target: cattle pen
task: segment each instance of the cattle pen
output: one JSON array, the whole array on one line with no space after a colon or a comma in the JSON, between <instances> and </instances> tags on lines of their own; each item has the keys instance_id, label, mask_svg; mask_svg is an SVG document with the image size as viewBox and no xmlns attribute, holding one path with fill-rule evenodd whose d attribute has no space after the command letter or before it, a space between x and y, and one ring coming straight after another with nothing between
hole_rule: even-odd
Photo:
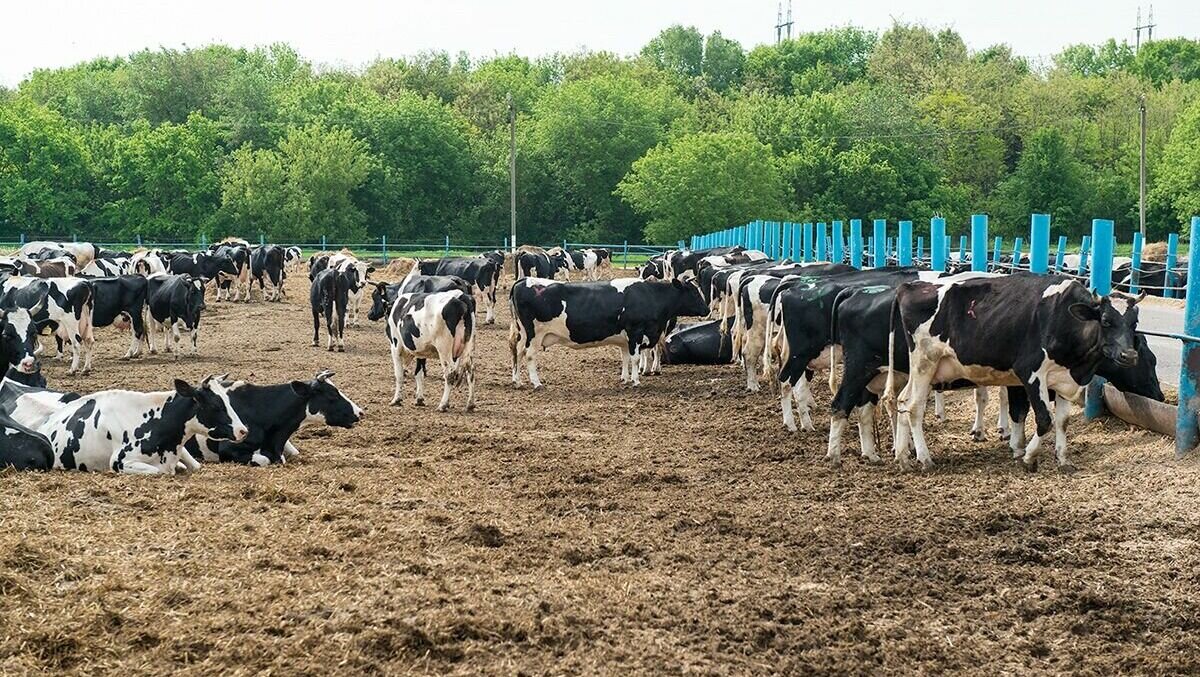
<instances>
[{"instance_id":1,"label":"cattle pen","mask_svg":"<svg viewBox=\"0 0 1200 677\"><path fill-rule=\"evenodd\" d=\"M1192 602L1197 592L1200 467L1193 458L1174 458L1164 437L1110 417L1071 424L1081 469L1073 475L1016 468L999 440L970 438L971 398L951 393L935 447L940 464L928 474L854 462L837 469L822 461L826 430L789 432L779 425L777 402L743 388L732 366L669 366L636 388L620 385L610 351L548 350L542 357L546 388L512 388L506 303L499 304L497 324L477 326L477 411L387 405L392 396L387 340L376 322L347 328L344 354L310 346L310 308L301 288L277 303L209 302L197 357L156 355L121 361L127 338L113 327L99 330L93 372L72 377L58 360L43 360L52 385L85 393L105 388L156 390L218 372L264 384L311 378L323 370L368 411L352 430L310 427L295 435L299 457L267 468L211 463L191 475L145 478L99 473L3 473L5 510L0 512L0 673L352 674L946 672L1193 672L1200 669L1200 616ZM817 407L828 409L829 392L814 387Z\"/></svg>"}]
</instances>

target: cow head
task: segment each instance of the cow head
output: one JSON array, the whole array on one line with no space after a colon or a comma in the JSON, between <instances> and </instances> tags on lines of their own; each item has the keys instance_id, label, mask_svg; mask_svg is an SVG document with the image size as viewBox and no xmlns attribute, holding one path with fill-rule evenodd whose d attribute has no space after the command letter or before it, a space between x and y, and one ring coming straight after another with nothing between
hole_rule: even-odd
<instances>
[{"instance_id":1,"label":"cow head","mask_svg":"<svg viewBox=\"0 0 1200 677\"><path fill-rule=\"evenodd\" d=\"M205 297L205 287L202 280L189 278L186 282L187 291L186 294L186 315L185 319L187 328L193 328L198 327L202 311L206 310Z\"/></svg>"},{"instance_id":2,"label":"cow head","mask_svg":"<svg viewBox=\"0 0 1200 677\"><path fill-rule=\"evenodd\" d=\"M1113 306L1110 297L1101 297L1093 293L1087 301L1077 301L1070 304L1068 310L1074 319L1086 322L1098 322L1100 330L1100 344L1103 359L1110 361L1120 368L1129 368L1137 365L1138 357L1136 329L1138 314L1136 306L1141 297L1133 299L1129 304L1126 313L1122 314Z\"/></svg>"},{"instance_id":3,"label":"cow head","mask_svg":"<svg viewBox=\"0 0 1200 677\"><path fill-rule=\"evenodd\" d=\"M0 310L0 356L9 365L26 374L38 372L38 361L34 353L38 346L37 341L38 331L32 317L44 307L45 300L41 300L33 309L18 308L6 311Z\"/></svg>"},{"instance_id":4,"label":"cow head","mask_svg":"<svg viewBox=\"0 0 1200 677\"><path fill-rule=\"evenodd\" d=\"M342 393L330 380L334 373L326 370L318 373L312 381L292 381L290 385L293 391L306 402L306 421L346 428L350 428L365 415L365 411Z\"/></svg>"},{"instance_id":5,"label":"cow head","mask_svg":"<svg viewBox=\"0 0 1200 677\"><path fill-rule=\"evenodd\" d=\"M187 422L185 431L194 434L201 434L213 440L240 442L246 437L249 431L236 412L229 398L229 393L245 383L239 380L228 386L224 385L219 378L209 376L203 380L199 386L194 386L180 379L176 379L174 384L177 395L191 401L193 405L193 415Z\"/></svg>"},{"instance_id":6,"label":"cow head","mask_svg":"<svg viewBox=\"0 0 1200 677\"><path fill-rule=\"evenodd\" d=\"M387 292L388 284L383 282L376 282L375 287L372 293L372 304L367 315L368 319L372 321L377 321L383 318L386 314L390 305L388 301Z\"/></svg>"},{"instance_id":7,"label":"cow head","mask_svg":"<svg viewBox=\"0 0 1200 677\"><path fill-rule=\"evenodd\" d=\"M710 311L709 305L704 299L699 288L692 279L681 279L677 278L670 283L676 294L676 314L682 316L706 316Z\"/></svg>"}]
</instances>

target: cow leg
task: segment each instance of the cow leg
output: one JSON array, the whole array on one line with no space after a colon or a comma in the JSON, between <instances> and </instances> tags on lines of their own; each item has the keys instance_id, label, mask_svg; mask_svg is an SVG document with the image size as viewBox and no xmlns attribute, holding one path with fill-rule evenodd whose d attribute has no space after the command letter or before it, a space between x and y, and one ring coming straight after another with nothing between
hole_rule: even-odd
<instances>
[{"instance_id":1,"label":"cow leg","mask_svg":"<svg viewBox=\"0 0 1200 677\"><path fill-rule=\"evenodd\" d=\"M847 420L845 413L835 409L831 414L830 423L829 435L827 447L826 460L830 461L834 466L840 466L843 435Z\"/></svg>"},{"instance_id":2,"label":"cow leg","mask_svg":"<svg viewBox=\"0 0 1200 677\"><path fill-rule=\"evenodd\" d=\"M1031 373L1027 378L1022 378L1033 414L1036 428L1033 435L1026 446L1022 461L1027 470L1036 471L1037 467L1037 461L1036 457L1041 445L1042 437L1050 432L1053 426L1053 418L1050 410L1052 405L1043 370Z\"/></svg>"},{"instance_id":3,"label":"cow leg","mask_svg":"<svg viewBox=\"0 0 1200 677\"><path fill-rule=\"evenodd\" d=\"M416 406L424 406L424 380L427 363L426 359L420 358L416 360L414 371L414 376L416 400L415 401Z\"/></svg>"},{"instance_id":4,"label":"cow leg","mask_svg":"<svg viewBox=\"0 0 1200 677\"><path fill-rule=\"evenodd\" d=\"M861 454L869 463L880 463L881 459L878 455L876 449L875 426L875 404L871 402L866 402L859 407L858 411Z\"/></svg>"},{"instance_id":5,"label":"cow leg","mask_svg":"<svg viewBox=\"0 0 1200 677\"><path fill-rule=\"evenodd\" d=\"M198 326L196 326L191 328L190 332L190 336L193 349L192 354L194 356L198 355Z\"/></svg>"},{"instance_id":6,"label":"cow leg","mask_svg":"<svg viewBox=\"0 0 1200 677\"><path fill-rule=\"evenodd\" d=\"M320 313L320 309L314 308L312 312L313 318L313 337L311 345L315 347L319 346Z\"/></svg>"},{"instance_id":7,"label":"cow leg","mask_svg":"<svg viewBox=\"0 0 1200 677\"><path fill-rule=\"evenodd\" d=\"M299 455L299 451L290 440L286 441L282 450L282 454L284 458L293 458Z\"/></svg>"},{"instance_id":8,"label":"cow leg","mask_svg":"<svg viewBox=\"0 0 1200 677\"><path fill-rule=\"evenodd\" d=\"M332 303L329 303L324 310L324 316L327 334L327 351L333 352L335 344L335 328L333 308Z\"/></svg>"},{"instance_id":9,"label":"cow leg","mask_svg":"<svg viewBox=\"0 0 1200 677\"><path fill-rule=\"evenodd\" d=\"M621 384L627 384L630 379L629 372L633 369L638 369L638 364L631 365L629 354L625 350L621 350Z\"/></svg>"},{"instance_id":10,"label":"cow leg","mask_svg":"<svg viewBox=\"0 0 1200 677\"><path fill-rule=\"evenodd\" d=\"M1009 387L1000 387L999 392L1000 403L997 424L997 430L1001 440L1009 439L1010 433L1010 425L1011 421L1009 411Z\"/></svg>"},{"instance_id":11,"label":"cow leg","mask_svg":"<svg viewBox=\"0 0 1200 677\"><path fill-rule=\"evenodd\" d=\"M1068 459L1067 448L1066 426L1071 408L1071 402L1063 396L1055 395L1054 425L1055 433L1055 446L1057 463L1060 471L1068 473L1074 472L1076 468Z\"/></svg>"},{"instance_id":12,"label":"cow leg","mask_svg":"<svg viewBox=\"0 0 1200 677\"><path fill-rule=\"evenodd\" d=\"M176 320L171 327L171 338L174 356L175 361L179 360L182 340L180 328L182 323L180 320Z\"/></svg>"},{"instance_id":13,"label":"cow leg","mask_svg":"<svg viewBox=\"0 0 1200 677\"><path fill-rule=\"evenodd\" d=\"M662 372L662 355L665 349L662 340L657 344L656 344L652 351L653 355L651 373L659 376Z\"/></svg>"},{"instance_id":14,"label":"cow leg","mask_svg":"<svg viewBox=\"0 0 1200 677\"><path fill-rule=\"evenodd\" d=\"M945 422L945 411L944 392L939 390L934 391L934 410L935 420L938 424Z\"/></svg>"},{"instance_id":15,"label":"cow leg","mask_svg":"<svg viewBox=\"0 0 1200 677\"><path fill-rule=\"evenodd\" d=\"M80 371L81 355L83 351L82 338L78 333L71 332L70 336L72 357L71 361L71 365L68 371L69 374L74 374Z\"/></svg>"},{"instance_id":16,"label":"cow leg","mask_svg":"<svg viewBox=\"0 0 1200 677\"><path fill-rule=\"evenodd\" d=\"M797 427L795 421L793 409L794 387L787 379L780 381L780 388L781 408L784 426L791 432L797 432Z\"/></svg>"},{"instance_id":17,"label":"cow leg","mask_svg":"<svg viewBox=\"0 0 1200 677\"><path fill-rule=\"evenodd\" d=\"M1025 435L1025 420L1029 410L1028 398L1024 388L1016 387L1003 388L1008 400L1007 416L1011 419L1011 425L1009 439L1009 444L1014 460L1020 459L1024 453L1024 448L1027 441Z\"/></svg>"},{"instance_id":18,"label":"cow leg","mask_svg":"<svg viewBox=\"0 0 1200 677\"><path fill-rule=\"evenodd\" d=\"M398 339L392 338L393 343L391 347L391 355L395 381L394 394L390 404L394 406L401 406L405 371L407 366L402 358L401 350Z\"/></svg>"},{"instance_id":19,"label":"cow leg","mask_svg":"<svg viewBox=\"0 0 1200 677\"><path fill-rule=\"evenodd\" d=\"M800 427L806 431L814 431L815 427L810 415L810 409L814 402L809 386L808 373L802 373L797 382L793 387L794 395L794 404L796 411L800 418Z\"/></svg>"},{"instance_id":20,"label":"cow leg","mask_svg":"<svg viewBox=\"0 0 1200 677\"><path fill-rule=\"evenodd\" d=\"M494 289L485 289L483 295L484 304L486 311L485 322L488 324L494 324L495 320L495 310Z\"/></svg>"},{"instance_id":21,"label":"cow leg","mask_svg":"<svg viewBox=\"0 0 1200 677\"><path fill-rule=\"evenodd\" d=\"M200 469L201 465L190 453L183 445L180 445L177 450L180 461L184 468L189 472L193 472Z\"/></svg>"},{"instance_id":22,"label":"cow leg","mask_svg":"<svg viewBox=\"0 0 1200 677\"><path fill-rule=\"evenodd\" d=\"M524 351L527 371L531 385L535 390L541 388L543 384L541 382L536 359L536 354L541 348L540 342L535 343L531 343L525 346Z\"/></svg>"},{"instance_id":23,"label":"cow leg","mask_svg":"<svg viewBox=\"0 0 1200 677\"><path fill-rule=\"evenodd\" d=\"M473 364L464 366L467 389L467 399L465 407L465 411L469 413L475 411L475 382Z\"/></svg>"},{"instance_id":24,"label":"cow leg","mask_svg":"<svg viewBox=\"0 0 1200 677\"><path fill-rule=\"evenodd\" d=\"M451 370L447 362L443 359L438 358L442 366L443 378L443 394L436 411L443 412L448 411L451 392L450 376Z\"/></svg>"},{"instance_id":25,"label":"cow leg","mask_svg":"<svg viewBox=\"0 0 1200 677\"><path fill-rule=\"evenodd\" d=\"M639 363L641 350L640 343L634 343L631 339L630 352L630 364L632 368ZM640 377L639 370L635 368L631 369L632 383L633 386L640 386Z\"/></svg>"},{"instance_id":26,"label":"cow leg","mask_svg":"<svg viewBox=\"0 0 1200 677\"><path fill-rule=\"evenodd\" d=\"M905 424L898 425L894 438L897 460L906 463L908 456L908 443L910 434L916 450L917 458L923 469L931 469L933 464L923 432L923 419L932 384L932 379L937 367L937 359L929 359L913 355L910 359L911 368L908 382L905 387L906 395L902 391L902 401L897 405L898 417L905 420L908 430L904 430Z\"/></svg>"},{"instance_id":27,"label":"cow leg","mask_svg":"<svg viewBox=\"0 0 1200 677\"><path fill-rule=\"evenodd\" d=\"M346 322L345 312L338 311L336 318L337 338L337 352L345 352L344 333ZM353 325L357 326L357 321L355 321Z\"/></svg>"},{"instance_id":28,"label":"cow leg","mask_svg":"<svg viewBox=\"0 0 1200 677\"><path fill-rule=\"evenodd\" d=\"M157 466L138 461L123 462L120 472L124 474L157 475L164 474L161 468Z\"/></svg>"},{"instance_id":29,"label":"cow leg","mask_svg":"<svg viewBox=\"0 0 1200 677\"><path fill-rule=\"evenodd\" d=\"M985 422L985 411L989 398L987 388L982 386L978 386L974 388L975 406L975 414L971 432L973 440L978 441L983 441L986 437L984 432Z\"/></svg>"}]
</instances>

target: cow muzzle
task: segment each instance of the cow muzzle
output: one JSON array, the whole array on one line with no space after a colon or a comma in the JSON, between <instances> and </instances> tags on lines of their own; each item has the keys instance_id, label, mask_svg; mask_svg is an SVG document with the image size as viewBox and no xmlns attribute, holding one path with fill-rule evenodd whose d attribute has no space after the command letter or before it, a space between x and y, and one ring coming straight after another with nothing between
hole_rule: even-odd
<instances>
[{"instance_id":1,"label":"cow muzzle","mask_svg":"<svg viewBox=\"0 0 1200 677\"><path fill-rule=\"evenodd\" d=\"M233 442L240 442L245 439L248 434L248 428L243 425L241 426L237 426L233 428Z\"/></svg>"},{"instance_id":2,"label":"cow muzzle","mask_svg":"<svg viewBox=\"0 0 1200 677\"><path fill-rule=\"evenodd\" d=\"M32 356L27 356L22 359L18 365L18 369L23 373L30 374L37 372L37 360Z\"/></svg>"},{"instance_id":3,"label":"cow muzzle","mask_svg":"<svg viewBox=\"0 0 1200 677\"><path fill-rule=\"evenodd\" d=\"M1136 366L1138 359L1138 352L1134 349L1127 349L1122 351L1115 360L1118 366L1125 368Z\"/></svg>"}]
</instances>

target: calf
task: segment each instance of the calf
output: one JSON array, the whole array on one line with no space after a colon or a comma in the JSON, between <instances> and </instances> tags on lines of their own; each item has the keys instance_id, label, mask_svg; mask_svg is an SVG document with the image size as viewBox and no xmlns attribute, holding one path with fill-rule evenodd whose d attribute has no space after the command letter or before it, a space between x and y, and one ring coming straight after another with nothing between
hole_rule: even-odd
<instances>
[{"instance_id":1,"label":"calf","mask_svg":"<svg viewBox=\"0 0 1200 677\"><path fill-rule=\"evenodd\" d=\"M695 284L678 280L669 283L626 278L602 282L563 283L541 278L527 278L515 284L510 294L510 305L513 316L509 335L514 383L520 385L520 363L524 359L531 384L536 388L542 387L535 357L545 348L559 344L574 348L616 345L622 348L622 381L639 385L640 350L657 344L669 321L680 316L700 316L708 311Z\"/></svg>"},{"instance_id":2,"label":"calf","mask_svg":"<svg viewBox=\"0 0 1200 677\"><path fill-rule=\"evenodd\" d=\"M473 357L474 343L474 300L471 293L455 291L429 293L405 293L398 296L389 313L386 333L389 341L395 380L395 390L391 405L400 405L402 401L404 374L409 363L415 361L416 405L424 404L424 379L427 359L437 358L442 366L444 389L437 411L445 411L449 405L451 387L465 380L467 388L466 412L474 411L475 397Z\"/></svg>"},{"instance_id":3,"label":"calf","mask_svg":"<svg viewBox=\"0 0 1200 677\"><path fill-rule=\"evenodd\" d=\"M213 440L200 433L184 445L193 457L206 461L229 462L260 466L282 463L299 452L289 439L301 428L311 424L322 424L351 429L366 413L338 389L330 379L335 374L323 370L312 380L265 386L245 384L229 391L229 396L233 408L247 428L248 434L241 442Z\"/></svg>"},{"instance_id":4,"label":"calf","mask_svg":"<svg viewBox=\"0 0 1200 677\"><path fill-rule=\"evenodd\" d=\"M337 352L344 352L344 330L346 322L347 307L351 291L358 287L357 268L349 267L343 270L330 267L319 271L312 281L310 289L310 303L313 319L313 346L319 346L319 332L321 315L325 318L328 340L327 349L333 352L336 343Z\"/></svg>"},{"instance_id":5,"label":"calf","mask_svg":"<svg viewBox=\"0 0 1200 677\"><path fill-rule=\"evenodd\" d=\"M91 281L78 278L54 278L45 280L23 277L5 279L0 285L0 307L22 307L30 310L39 332L49 326L56 337L70 343L72 350L72 362L68 373L90 372L94 342L92 323L94 297Z\"/></svg>"},{"instance_id":6,"label":"calf","mask_svg":"<svg viewBox=\"0 0 1200 677\"><path fill-rule=\"evenodd\" d=\"M230 402L230 393L243 385L240 381L227 387L211 375L197 387L176 378L173 391L144 393L121 390L102 391L73 400L48 416L37 430L49 439L54 451L53 468L143 474L174 474L180 464L192 470L199 466L183 446L196 434L204 434L208 439L242 441L249 432Z\"/></svg>"},{"instance_id":7,"label":"calf","mask_svg":"<svg viewBox=\"0 0 1200 677\"><path fill-rule=\"evenodd\" d=\"M151 321L148 333L150 354L156 354L155 335L161 331L163 335L164 352L173 352L175 359L179 359L180 330L189 331L194 354L198 354L198 331L205 306L203 281L185 274L153 276L147 280L146 301Z\"/></svg>"},{"instance_id":8,"label":"calf","mask_svg":"<svg viewBox=\"0 0 1200 677\"><path fill-rule=\"evenodd\" d=\"M1095 296L1076 281L1020 273L996 278L974 279L951 285L910 282L898 289L892 312L893 340L902 341L909 354L909 378L898 399L895 451L899 462L907 462L910 433L922 468L933 467L922 427L925 399L933 385L962 379L978 385L1023 386L1034 412L1037 428L1022 457L1027 468L1036 469L1036 454L1057 417L1065 417L1071 402L1081 399L1103 356L1123 367L1134 366L1138 357L1134 336L1137 321L1136 300L1124 316L1114 308L1109 298ZM1056 454L1060 468L1070 471L1065 434L1055 440ZM889 369L884 398L895 393L894 369ZM1060 396L1052 402L1050 392Z\"/></svg>"},{"instance_id":9,"label":"calf","mask_svg":"<svg viewBox=\"0 0 1200 677\"><path fill-rule=\"evenodd\" d=\"M264 245L253 250L250 261L250 271L251 281L257 281L264 300L277 302L282 300L285 275L285 250L281 247L274 245ZM269 281L271 288L269 295L264 284Z\"/></svg>"},{"instance_id":10,"label":"calf","mask_svg":"<svg viewBox=\"0 0 1200 677\"><path fill-rule=\"evenodd\" d=\"M421 275L455 276L464 280L473 287L473 295L481 300L486 310L485 323L494 324L494 311L496 299L496 291L503 262L497 264L494 255L470 258L447 258L418 262L417 267ZM431 288L426 291L437 291ZM407 291L419 291L415 289Z\"/></svg>"}]
</instances>

